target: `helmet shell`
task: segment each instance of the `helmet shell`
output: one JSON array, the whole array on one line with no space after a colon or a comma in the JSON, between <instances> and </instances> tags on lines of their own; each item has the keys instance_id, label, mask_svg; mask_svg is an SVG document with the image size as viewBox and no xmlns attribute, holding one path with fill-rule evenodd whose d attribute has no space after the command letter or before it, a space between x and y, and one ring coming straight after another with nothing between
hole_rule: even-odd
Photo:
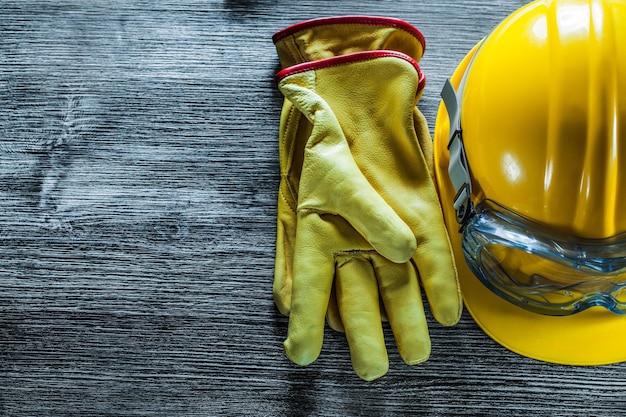
<instances>
[{"instance_id":1,"label":"helmet shell","mask_svg":"<svg viewBox=\"0 0 626 417\"><path fill-rule=\"evenodd\" d=\"M468 69L461 97L461 127L476 198L488 198L522 215L560 231L584 238L606 238L626 231L626 192L626 185L626 2L607 0L564 0L558 1L536 1L519 10L503 22L485 39Z\"/></svg>"}]
</instances>

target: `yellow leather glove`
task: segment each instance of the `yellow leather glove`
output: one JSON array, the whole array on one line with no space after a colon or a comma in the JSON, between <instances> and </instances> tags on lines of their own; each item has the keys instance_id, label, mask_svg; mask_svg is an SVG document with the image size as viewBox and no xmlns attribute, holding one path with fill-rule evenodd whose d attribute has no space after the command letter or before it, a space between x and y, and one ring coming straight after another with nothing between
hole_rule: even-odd
<instances>
[{"instance_id":1,"label":"yellow leather glove","mask_svg":"<svg viewBox=\"0 0 626 417\"><path fill-rule=\"evenodd\" d=\"M402 20L388 17L368 16L335 16L308 20L294 24L274 34L272 38L275 45L282 69L297 64L355 52L374 50L393 50L405 53L418 62L423 55L425 48L425 40L421 32L412 25Z\"/></svg>"},{"instance_id":2,"label":"yellow leather glove","mask_svg":"<svg viewBox=\"0 0 626 417\"><path fill-rule=\"evenodd\" d=\"M363 379L372 380L388 372L388 361L382 329L379 300L383 303L401 356L407 364L416 364L428 359L430 343L418 281L418 271L434 316L443 325L457 323L461 310L461 302L451 250L434 185L416 133L429 132L416 106L420 91L420 72L415 60L404 54L392 51L370 51L355 53L292 66L278 73L279 88L285 97L280 129L281 182L279 199L296 213L295 241L293 245L293 273L288 335L285 345L286 354L295 363L306 365L314 361L321 351L326 311L334 283L339 314L349 343L354 371Z\"/></svg>"},{"instance_id":3,"label":"yellow leather glove","mask_svg":"<svg viewBox=\"0 0 626 417\"><path fill-rule=\"evenodd\" d=\"M290 26L274 34L273 39L282 68L297 64L355 52L381 49L398 51L407 54L417 62L421 59L425 49L425 40L421 32L412 25L402 20L387 17L369 16L338 16L308 20ZM293 257L297 222L295 212L283 197L278 200L278 212L276 258L274 286L274 300L282 314L288 315L290 310L293 269ZM432 141L423 117L419 114L420 124L426 128L418 136L430 172L432 172ZM337 312L334 292L329 307L328 321L330 326L337 331L344 331ZM292 149L292 157L301 157L303 149ZM299 180L299 173L293 172L292 183L296 184ZM419 95L423 90L425 79L423 76L420 80ZM291 109L291 103L285 103L283 114ZM280 195L287 194L282 189L289 182L282 182ZM382 318L387 318L384 309Z\"/></svg>"}]
</instances>

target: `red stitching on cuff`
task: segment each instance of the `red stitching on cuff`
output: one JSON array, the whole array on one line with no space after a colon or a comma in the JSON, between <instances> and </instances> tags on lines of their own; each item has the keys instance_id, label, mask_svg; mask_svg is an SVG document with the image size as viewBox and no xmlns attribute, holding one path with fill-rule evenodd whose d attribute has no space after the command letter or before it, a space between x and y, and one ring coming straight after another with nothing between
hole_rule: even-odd
<instances>
[{"instance_id":1,"label":"red stitching on cuff","mask_svg":"<svg viewBox=\"0 0 626 417\"><path fill-rule=\"evenodd\" d=\"M425 76L422 72L417 62L411 57L401 52L388 50L377 50L373 51L367 51L357 52L345 55L341 55L314 61L301 63L284 69L278 72L275 77L276 81L279 82L283 79L289 76L311 70L317 70L340 65L356 62L385 57L393 57L402 59L413 65L418 73L418 91L421 91L425 85Z\"/></svg>"}]
</instances>

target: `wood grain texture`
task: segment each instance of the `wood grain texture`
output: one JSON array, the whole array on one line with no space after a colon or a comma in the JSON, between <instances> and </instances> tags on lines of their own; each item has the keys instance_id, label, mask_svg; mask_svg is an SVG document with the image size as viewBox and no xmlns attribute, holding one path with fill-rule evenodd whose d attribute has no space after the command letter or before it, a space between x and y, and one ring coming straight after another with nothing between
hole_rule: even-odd
<instances>
[{"instance_id":1,"label":"wood grain texture","mask_svg":"<svg viewBox=\"0 0 626 417\"><path fill-rule=\"evenodd\" d=\"M57 1L3 0L0 7L0 415L11 416L381 416L394 415L617 416L626 414L626 365L570 367L545 364L510 353L484 335L465 312L459 325L448 329L432 323L433 354L429 362L409 368L399 358L389 329L385 329L390 355L390 373L373 383L364 383L353 374L344 337L328 330L321 358L308 368L294 366L281 353L287 322L273 306L272 289L278 178L277 135L281 98L272 79L278 65L270 35L302 19L341 14L369 14L399 17L421 28L429 44L421 64L429 80L420 107L432 124L439 100L439 88L471 46L525 0L409 1L271 1L267 0L183 1Z\"/></svg>"}]
</instances>

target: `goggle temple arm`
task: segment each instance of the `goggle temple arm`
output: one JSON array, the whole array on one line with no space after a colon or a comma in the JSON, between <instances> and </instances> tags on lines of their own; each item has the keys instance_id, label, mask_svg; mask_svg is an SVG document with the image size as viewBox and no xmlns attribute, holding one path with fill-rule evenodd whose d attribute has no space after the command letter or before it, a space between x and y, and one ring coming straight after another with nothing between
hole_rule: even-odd
<instances>
[{"instance_id":1,"label":"goggle temple arm","mask_svg":"<svg viewBox=\"0 0 626 417\"><path fill-rule=\"evenodd\" d=\"M441 95L447 111L449 119L449 137L447 147L450 153L450 159L448 169L449 177L456 193L453 204L456 212L456 218L462 231L474 212L470 197L472 192L470 174L462 138L462 130L460 124L460 110L459 99L457 94L449 79L447 79L442 90Z\"/></svg>"}]
</instances>

